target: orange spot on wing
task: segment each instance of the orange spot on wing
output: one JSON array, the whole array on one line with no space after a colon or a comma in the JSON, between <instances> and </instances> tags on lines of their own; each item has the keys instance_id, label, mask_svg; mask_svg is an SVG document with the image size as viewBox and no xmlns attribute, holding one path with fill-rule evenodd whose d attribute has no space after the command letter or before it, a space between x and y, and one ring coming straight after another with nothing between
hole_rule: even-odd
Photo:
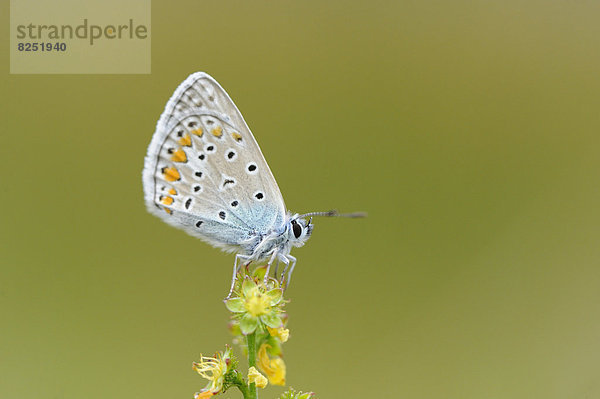
<instances>
[{"instance_id":1,"label":"orange spot on wing","mask_svg":"<svg viewBox=\"0 0 600 399\"><path fill-rule=\"evenodd\" d=\"M213 134L213 136L220 138L222 135L222 129L221 127L217 127L213 129L211 133Z\"/></svg>"},{"instance_id":2,"label":"orange spot on wing","mask_svg":"<svg viewBox=\"0 0 600 399\"><path fill-rule=\"evenodd\" d=\"M172 188L170 189L169 189L168 193L172 195L177 195L177 191L173 188Z\"/></svg>"},{"instance_id":3,"label":"orange spot on wing","mask_svg":"<svg viewBox=\"0 0 600 399\"><path fill-rule=\"evenodd\" d=\"M167 196L161 199L161 203L163 203L165 205L172 205L174 201L175 200L171 197Z\"/></svg>"},{"instance_id":4,"label":"orange spot on wing","mask_svg":"<svg viewBox=\"0 0 600 399\"><path fill-rule=\"evenodd\" d=\"M165 211L166 212L171 215L173 212L172 210L167 208L163 208Z\"/></svg>"},{"instance_id":5,"label":"orange spot on wing","mask_svg":"<svg viewBox=\"0 0 600 399\"><path fill-rule=\"evenodd\" d=\"M162 173L163 173L166 180L171 182L175 181L180 180L180 175L178 171L178 170L173 167L166 167L162 169Z\"/></svg>"},{"instance_id":6,"label":"orange spot on wing","mask_svg":"<svg viewBox=\"0 0 600 399\"><path fill-rule=\"evenodd\" d=\"M241 134L237 133L238 132L233 132L232 135L233 139L237 141L237 142L241 142L242 141L242 137Z\"/></svg>"},{"instance_id":7,"label":"orange spot on wing","mask_svg":"<svg viewBox=\"0 0 600 399\"><path fill-rule=\"evenodd\" d=\"M191 133L199 137L202 137L203 133L203 132L202 128L198 128L198 129L193 130Z\"/></svg>"},{"instance_id":8,"label":"orange spot on wing","mask_svg":"<svg viewBox=\"0 0 600 399\"><path fill-rule=\"evenodd\" d=\"M175 162L185 162L187 161L187 157L183 149L176 149L178 150L174 151L171 159Z\"/></svg>"},{"instance_id":9,"label":"orange spot on wing","mask_svg":"<svg viewBox=\"0 0 600 399\"><path fill-rule=\"evenodd\" d=\"M182 146L191 146L191 139L190 135L186 133L185 135L178 140L178 143Z\"/></svg>"}]
</instances>

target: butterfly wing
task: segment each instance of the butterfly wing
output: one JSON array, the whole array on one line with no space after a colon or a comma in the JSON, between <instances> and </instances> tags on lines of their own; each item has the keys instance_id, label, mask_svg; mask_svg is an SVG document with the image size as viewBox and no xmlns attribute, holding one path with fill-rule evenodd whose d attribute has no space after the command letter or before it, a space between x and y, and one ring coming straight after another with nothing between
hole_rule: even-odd
<instances>
[{"instance_id":1,"label":"butterfly wing","mask_svg":"<svg viewBox=\"0 0 600 399\"><path fill-rule=\"evenodd\" d=\"M282 226L285 218L285 206L281 193L256 141L236 106L220 85L209 75L199 72L191 75L179 86L169 101L159 120L145 159L143 178L145 199L148 210L168 223L204 240L212 245L228 250L237 250L252 238Z\"/></svg>"}]
</instances>

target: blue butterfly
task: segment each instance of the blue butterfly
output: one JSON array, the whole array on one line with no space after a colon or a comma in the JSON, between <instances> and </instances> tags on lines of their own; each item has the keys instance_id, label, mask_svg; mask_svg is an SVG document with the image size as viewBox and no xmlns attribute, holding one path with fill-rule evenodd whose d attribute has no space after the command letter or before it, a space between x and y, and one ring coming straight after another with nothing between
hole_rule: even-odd
<instances>
[{"instance_id":1,"label":"blue butterfly","mask_svg":"<svg viewBox=\"0 0 600 399\"><path fill-rule=\"evenodd\" d=\"M280 279L288 285L297 260L290 254L291 248L303 246L313 232L312 215L358 217L365 216L361 213L341 215L335 211L300 214L287 212L279 187L255 139L239 111L224 89L208 74L199 72L191 75L176 89L159 120L147 152L143 173L145 200L148 210L170 224L222 250L236 253L230 295L234 287L235 277L240 265L268 260L265 278L269 277L269 268L276 261L286 264Z\"/></svg>"}]
</instances>

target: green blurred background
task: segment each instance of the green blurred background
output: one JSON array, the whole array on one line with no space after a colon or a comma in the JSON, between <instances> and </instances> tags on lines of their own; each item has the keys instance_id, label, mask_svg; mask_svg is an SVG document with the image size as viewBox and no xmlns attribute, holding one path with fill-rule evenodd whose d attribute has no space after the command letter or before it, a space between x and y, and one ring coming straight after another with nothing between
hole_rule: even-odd
<instances>
[{"instance_id":1,"label":"green blurred background","mask_svg":"<svg viewBox=\"0 0 600 399\"><path fill-rule=\"evenodd\" d=\"M154 1L152 11L152 75L8 75L8 36L1 44L0 106L2 186L0 308L0 398L189 398L206 383L191 370L191 362L231 342L226 326L228 314L221 301L228 290L232 258L147 214L142 200L141 173L145 151L167 99L187 75L200 69L211 74L226 88L248 121L277 179L289 209L300 212L331 209L369 211L366 220L319 219L309 245L293 252L299 259L289 297L291 339L284 348L290 386L317 392L321 398L600 398L600 195L598 183L600 162L600 3L591 1L368 1ZM260 397L273 398L282 389L270 388ZM2 2L2 14L8 21L8 2ZM233 390L223 397L242 397Z\"/></svg>"}]
</instances>

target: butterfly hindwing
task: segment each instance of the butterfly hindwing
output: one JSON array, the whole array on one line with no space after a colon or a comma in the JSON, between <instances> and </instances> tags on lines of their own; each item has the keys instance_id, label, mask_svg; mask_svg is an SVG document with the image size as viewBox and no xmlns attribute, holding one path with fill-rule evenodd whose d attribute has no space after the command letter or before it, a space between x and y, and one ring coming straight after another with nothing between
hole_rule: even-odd
<instances>
[{"instance_id":1,"label":"butterfly hindwing","mask_svg":"<svg viewBox=\"0 0 600 399\"><path fill-rule=\"evenodd\" d=\"M179 87L169 101L159 121L146 158L143 178L146 203L149 210L171 224L218 247L234 250L249 237L250 233L264 233L283 224L285 213L285 206L277 184L253 136L236 107L227 94L213 78L203 73L195 73L186 79Z\"/></svg>"}]
</instances>

